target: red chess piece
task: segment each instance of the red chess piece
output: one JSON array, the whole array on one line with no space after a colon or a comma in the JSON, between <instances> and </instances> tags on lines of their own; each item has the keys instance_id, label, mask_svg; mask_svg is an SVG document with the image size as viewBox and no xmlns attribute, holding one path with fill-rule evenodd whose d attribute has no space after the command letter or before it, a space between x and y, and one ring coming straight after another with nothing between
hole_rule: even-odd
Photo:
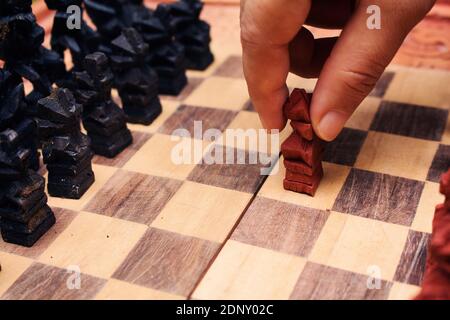
<instances>
[{"instance_id":1,"label":"red chess piece","mask_svg":"<svg viewBox=\"0 0 450 320\"><path fill-rule=\"evenodd\" d=\"M414 299L419 300L450 300L450 206L448 205L450 202L450 170L441 177L440 187L440 191L445 197L445 203L437 205L433 222L431 239L428 250L426 270L423 281L422 290L419 295Z\"/></svg>"},{"instance_id":2,"label":"red chess piece","mask_svg":"<svg viewBox=\"0 0 450 320\"><path fill-rule=\"evenodd\" d=\"M292 134L282 143L281 149L284 159L284 164L286 168L286 175L283 184L284 188L291 191L309 194L313 197L323 176L323 171L321 162L323 151L323 145L321 140L314 135L309 111L310 107L311 95L302 89L294 89L284 106L284 112L287 118L291 121L291 125L294 130Z\"/></svg>"}]
</instances>

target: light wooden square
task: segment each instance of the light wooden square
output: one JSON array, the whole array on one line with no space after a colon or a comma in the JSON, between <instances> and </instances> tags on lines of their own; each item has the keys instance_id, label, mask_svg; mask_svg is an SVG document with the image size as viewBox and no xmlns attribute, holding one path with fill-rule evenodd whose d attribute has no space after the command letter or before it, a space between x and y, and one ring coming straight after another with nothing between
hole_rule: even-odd
<instances>
[{"instance_id":1,"label":"light wooden square","mask_svg":"<svg viewBox=\"0 0 450 320\"><path fill-rule=\"evenodd\" d=\"M109 279L108 281L101 291L96 295L95 299L98 300L183 300L183 297L160 291L136 285L119 280L113 279Z\"/></svg>"},{"instance_id":2,"label":"light wooden square","mask_svg":"<svg viewBox=\"0 0 450 320\"><path fill-rule=\"evenodd\" d=\"M283 187L283 180L285 176L285 169L282 156L279 161L279 169L277 174L268 177L260 191L259 195L264 197L307 207L330 211L350 171L350 167L323 162L324 176L314 197L307 195L285 190Z\"/></svg>"},{"instance_id":3,"label":"light wooden square","mask_svg":"<svg viewBox=\"0 0 450 320\"><path fill-rule=\"evenodd\" d=\"M177 100L167 100L161 99L161 102L163 110L161 114L154 121L154 122L147 126L138 124L134 124L128 123L128 128L133 131L138 131L142 132L151 133L157 132L159 128L176 110L180 104Z\"/></svg>"},{"instance_id":4,"label":"light wooden square","mask_svg":"<svg viewBox=\"0 0 450 320\"><path fill-rule=\"evenodd\" d=\"M124 165L124 169L151 175L166 177L175 179L184 180L200 160L210 144L209 142L205 141L188 138L182 138L175 136L171 136L157 133L151 137L131 159ZM181 143L186 143L186 145L191 152L190 162L178 164L172 160L172 151L176 151L175 147ZM195 154L196 149L201 150L201 153Z\"/></svg>"},{"instance_id":5,"label":"light wooden square","mask_svg":"<svg viewBox=\"0 0 450 320\"><path fill-rule=\"evenodd\" d=\"M357 129L361 130L368 131L375 115L381 102L381 98L371 97L366 97L360 105L355 111L351 117L347 122L345 126L349 128Z\"/></svg>"},{"instance_id":6,"label":"light wooden square","mask_svg":"<svg viewBox=\"0 0 450 320\"><path fill-rule=\"evenodd\" d=\"M435 70L408 69L398 70L388 89L384 98L386 100L405 103L448 109L450 108L450 92L449 88L450 78L450 72Z\"/></svg>"},{"instance_id":7,"label":"light wooden square","mask_svg":"<svg viewBox=\"0 0 450 320\"><path fill-rule=\"evenodd\" d=\"M355 167L363 169L421 181L426 179L428 171L438 147L438 143L436 142L377 132L369 132L364 144L355 163Z\"/></svg>"},{"instance_id":8,"label":"light wooden square","mask_svg":"<svg viewBox=\"0 0 450 320\"><path fill-rule=\"evenodd\" d=\"M383 222L375 220L332 212L327 221L310 255L309 260L318 263L370 276L370 268L374 266L378 267L380 272L380 278L388 281L392 280L397 268L408 234L408 228L403 226Z\"/></svg>"},{"instance_id":9,"label":"light wooden square","mask_svg":"<svg viewBox=\"0 0 450 320\"><path fill-rule=\"evenodd\" d=\"M185 181L183 185L166 205L162 211L150 226L186 235L222 243L230 232L239 217L244 210L251 198L251 194L206 185L188 181Z\"/></svg>"},{"instance_id":10,"label":"light wooden square","mask_svg":"<svg viewBox=\"0 0 450 320\"><path fill-rule=\"evenodd\" d=\"M78 266L83 274L84 273L103 278L109 278L118 267L146 230L147 226L127 221L85 212L81 212L66 229L39 258L41 262L54 265L63 268L73 265Z\"/></svg>"},{"instance_id":11,"label":"light wooden square","mask_svg":"<svg viewBox=\"0 0 450 320\"><path fill-rule=\"evenodd\" d=\"M186 99L184 103L189 105L234 110L240 110L249 99L247 88L245 80L213 76L204 80L196 90Z\"/></svg>"},{"instance_id":12,"label":"light wooden square","mask_svg":"<svg viewBox=\"0 0 450 320\"><path fill-rule=\"evenodd\" d=\"M388 299L391 300L411 300L418 295L421 289L420 287L403 283L395 282L394 282L391 288Z\"/></svg>"},{"instance_id":13,"label":"light wooden square","mask_svg":"<svg viewBox=\"0 0 450 320\"><path fill-rule=\"evenodd\" d=\"M286 82L288 87L291 89L297 88L304 89L308 92L313 92L317 82L317 79L313 78L309 79L300 77L292 73L289 73L288 77Z\"/></svg>"},{"instance_id":14,"label":"light wooden square","mask_svg":"<svg viewBox=\"0 0 450 320\"><path fill-rule=\"evenodd\" d=\"M110 166L106 166L93 164L92 167L95 177L95 181L94 183L79 200L73 199L67 199L52 197L49 196L48 201L48 205L51 207L56 207L68 209L76 211L81 211L85 206L97 193L117 170L118 169ZM48 181L48 172L45 176L46 181Z\"/></svg>"},{"instance_id":15,"label":"light wooden square","mask_svg":"<svg viewBox=\"0 0 450 320\"><path fill-rule=\"evenodd\" d=\"M423 189L419 203L417 209L415 217L411 226L412 229L417 231L431 233L432 229L432 223L435 211L436 205L444 202L444 196L439 193L439 183L435 183L426 181Z\"/></svg>"},{"instance_id":16,"label":"light wooden square","mask_svg":"<svg viewBox=\"0 0 450 320\"><path fill-rule=\"evenodd\" d=\"M274 135L265 134L260 136L260 130L263 130L261 122L257 113L248 111L241 111L233 120L227 128L228 129L239 130L243 130L247 138L245 140L245 147L238 146L236 139L227 139L226 132L223 136L223 145L230 147L235 147L249 151L260 152L267 154L278 153L275 151L280 150L281 143L294 131L288 123L285 129L278 134L278 142L276 148L272 148L272 141L277 141ZM251 132L247 132L247 130L255 131L257 139L256 139L254 144L249 142L249 137L253 138ZM265 138L266 143L262 144ZM260 143L263 147L259 148Z\"/></svg>"},{"instance_id":17,"label":"light wooden square","mask_svg":"<svg viewBox=\"0 0 450 320\"><path fill-rule=\"evenodd\" d=\"M3 252L0 252L0 262L1 266L0 279L0 298L7 290L20 276L31 264L33 260L20 256Z\"/></svg>"},{"instance_id":18,"label":"light wooden square","mask_svg":"<svg viewBox=\"0 0 450 320\"><path fill-rule=\"evenodd\" d=\"M193 297L197 299L246 299L288 299L305 264L305 259L253 246L230 240L226 244L198 287L194 292Z\"/></svg>"}]
</instances>

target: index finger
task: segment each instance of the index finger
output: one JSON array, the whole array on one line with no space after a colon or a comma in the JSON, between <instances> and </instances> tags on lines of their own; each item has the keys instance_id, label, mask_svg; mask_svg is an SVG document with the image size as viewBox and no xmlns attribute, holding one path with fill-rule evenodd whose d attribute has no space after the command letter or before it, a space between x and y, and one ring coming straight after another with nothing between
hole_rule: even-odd
<instances>
[{"instance_id":1,"label":"index finger","mask_svg":"<svg viewBox=\"0 0 450 320\"><path fill-rule=\"evenodd\" d=\"M242 0L241 5L241 39L243 50L243 62L244 72L248 87L249 93L255 108L259 113L263 126L268 129L283 129L287 121L282 112L282 107L288 95L288 89L285 83L289 72L289 44L299 32L308 14L310 7L310 0ZM308 50L304 50L305 54L308 54Z\"/></svg>"}]
</instances>

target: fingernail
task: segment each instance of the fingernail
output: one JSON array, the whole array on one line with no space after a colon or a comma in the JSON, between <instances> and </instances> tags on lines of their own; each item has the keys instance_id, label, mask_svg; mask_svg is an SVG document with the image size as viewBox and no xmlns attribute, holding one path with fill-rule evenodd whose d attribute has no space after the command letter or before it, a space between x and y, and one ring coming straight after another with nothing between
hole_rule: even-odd
<instances>
[{"instance_id":1,"label":"fingernail","mask_svg":"<svg viewBox=\"0 0 450 320\"><path fill-rule=\"evenodd\" d=\"M336 111L329 111L320 121L318 127L318 134L323 140L330 141L336 138L336 137L340 132L344 126L348 118L344 113Z\"/></svg>"}]
</instances>

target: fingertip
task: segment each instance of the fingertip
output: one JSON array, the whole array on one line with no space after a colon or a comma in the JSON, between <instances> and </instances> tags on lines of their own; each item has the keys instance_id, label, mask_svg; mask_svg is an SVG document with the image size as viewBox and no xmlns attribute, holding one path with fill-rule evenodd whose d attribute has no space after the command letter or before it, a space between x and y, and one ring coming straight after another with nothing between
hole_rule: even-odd
<instances>
[{"instance_id":1,"label":"fingertip","mask_svg":"<svg viewBox=\"0 0 450 320\"><path fill-rule=\"evenodd\" d=\"M342 111L336 110L330 110L324 114L322 118L317 121L315 127L313 123L313 125L316 134L323 140L327 141L331 141L335 139L339 134L342 130L345 124L348 119L348 115Z\"/></svg>"}]
</instances>

